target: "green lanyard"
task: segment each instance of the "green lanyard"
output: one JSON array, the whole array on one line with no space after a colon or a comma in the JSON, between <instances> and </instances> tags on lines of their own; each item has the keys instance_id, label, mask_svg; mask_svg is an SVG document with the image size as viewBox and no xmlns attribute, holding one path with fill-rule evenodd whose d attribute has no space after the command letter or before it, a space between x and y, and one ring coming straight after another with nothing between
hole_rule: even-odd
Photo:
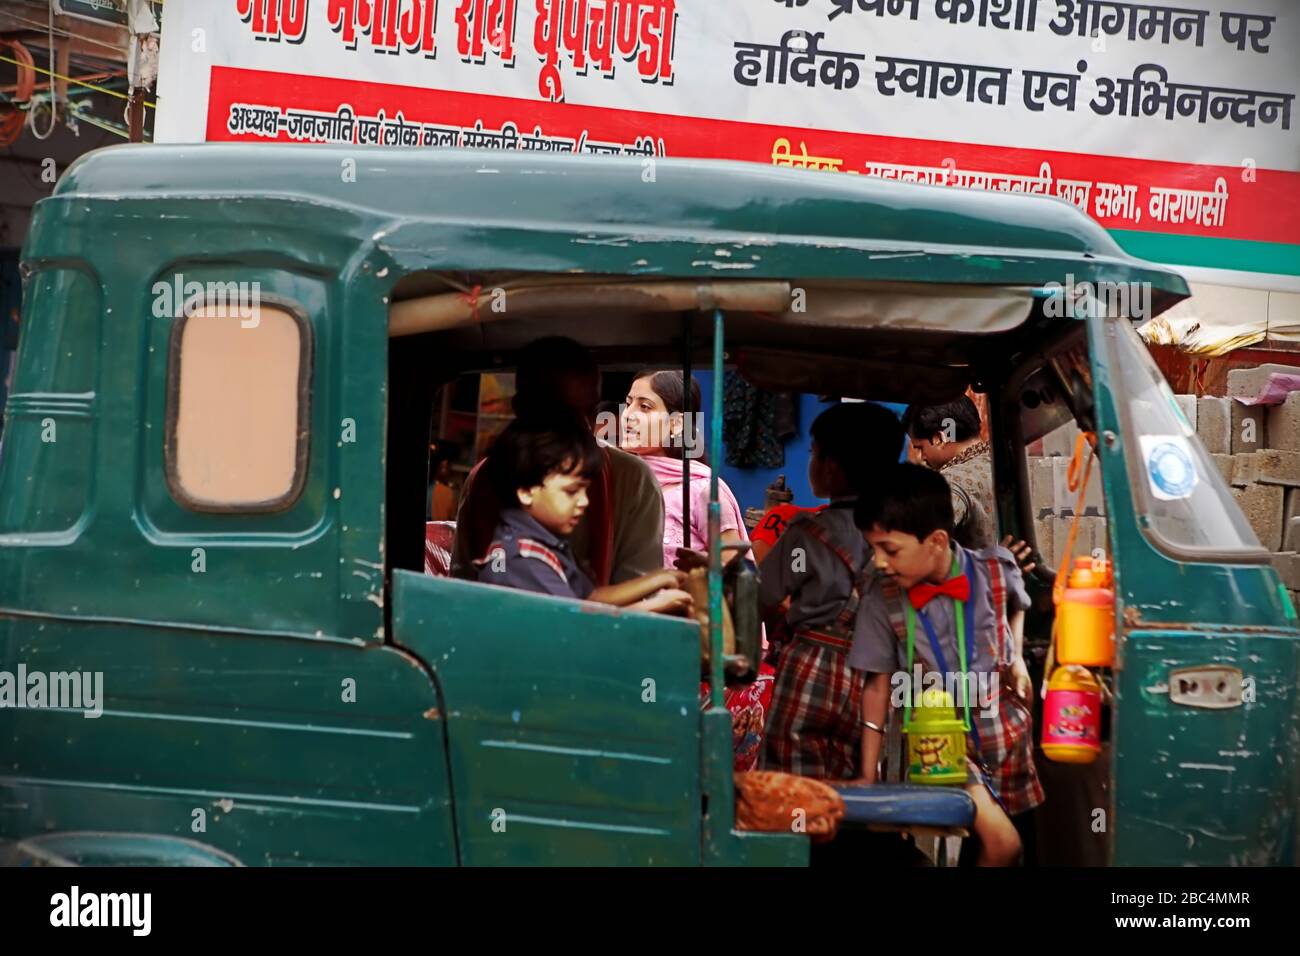
<instances>
[{"instance_id":1,"label":"green lanyard","mask_svg":"<svg viewBox=\"0 0 1300 956\"><path fill-rule=\"evenodd\" d=\"M966 687L967 659L965 616L965 602L954 599L954 615L956 624L958 656L960 670L959 681L966 728L969 733L971 725L969 701ZM904 603L906 614L906 629L907 669L910 681L914 672L914 642L916 613L909 599L904 595ZM930 636L940 667L946 667L942 660L942 653L932 632ZM904 714L904 724L910 723L911 695L905 697ZM960 571L960 564L955 555L950 576L954 576Z\"/></svg>"}]
</instances>

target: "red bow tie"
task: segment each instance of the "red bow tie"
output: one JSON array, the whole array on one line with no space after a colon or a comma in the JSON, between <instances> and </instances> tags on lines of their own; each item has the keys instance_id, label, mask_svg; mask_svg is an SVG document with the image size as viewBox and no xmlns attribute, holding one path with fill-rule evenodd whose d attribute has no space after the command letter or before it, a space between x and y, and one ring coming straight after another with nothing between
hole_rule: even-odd
<instances>
[{"instance_id":1,"label":"red bow tie","mask_svg":"<svg viewBox=\"0 0 1300 956\"><path fill-rule=\"evenodd\" d=\"M924 583L916 585L909 589L908 595L913 607L918 610L922 609L930 600L939 595L944 595L959 601L966 601L970 595L970 582L966 574L960 574L947 580L939 585Z\"/></svg>"}]
</instances>

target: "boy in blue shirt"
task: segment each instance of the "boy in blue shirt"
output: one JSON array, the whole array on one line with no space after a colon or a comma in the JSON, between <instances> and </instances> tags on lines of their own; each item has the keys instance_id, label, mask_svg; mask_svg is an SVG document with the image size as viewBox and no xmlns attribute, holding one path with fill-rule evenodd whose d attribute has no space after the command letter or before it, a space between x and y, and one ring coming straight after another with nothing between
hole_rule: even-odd
<instances>
[{"instance_id":1,"label":"boy in blue shirt","mask_svg":"<svg viewBox=\"0 0 1300 956\"><path fill-rule=\"evenodd\" d=\"M619 584L596 588L574 559L567 540L587 509L589 484L601 473L601 453L594 437L578 417L555 410L546 416L515 419L498 437L486 459L485 474L500 501L504 503L488 551L473 562L480 582L649 611L688 613L691 607L690 596L683 590L684 573L669 569L650 573Z\"/></svg>"}]
</instances>

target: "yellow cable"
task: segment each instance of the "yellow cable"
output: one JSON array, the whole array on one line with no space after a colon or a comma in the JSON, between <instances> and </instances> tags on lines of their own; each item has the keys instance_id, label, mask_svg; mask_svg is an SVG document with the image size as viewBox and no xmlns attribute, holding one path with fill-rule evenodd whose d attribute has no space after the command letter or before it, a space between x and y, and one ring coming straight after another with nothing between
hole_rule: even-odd
<instances>
[{"instance_id":1,"label":"yellow cable","mask_svg":"<svg viewBox=\"0 0 1300 956\"><path fill-rule=\"evenodd\" d=\"M39 73L70 82L76 85L90 89L126 100L131 98L126 94L60 74L38 66L25 64L4 55L0 55L0 60L21 67L30 68ZM144 105L150 108L155 108L157 103L146 101Z\"/></svg>"}]
</instances>

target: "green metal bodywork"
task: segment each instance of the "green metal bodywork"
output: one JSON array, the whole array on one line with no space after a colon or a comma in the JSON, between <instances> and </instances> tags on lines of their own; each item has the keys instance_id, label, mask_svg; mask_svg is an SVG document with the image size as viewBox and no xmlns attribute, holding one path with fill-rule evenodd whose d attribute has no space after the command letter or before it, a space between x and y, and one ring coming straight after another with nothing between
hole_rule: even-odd
<instances>
[{"instance_id":1,"label":"green metal bodywork","mask_svg":"<svg viewBox=\"0 0 1300 956\"><path fill-rule=\"evenodd\" d=\"M1188 294L1177 274L1125 256L1103 230L1065 203L698 161L623 161L462 152L209 144L110 148L80 159L36 210L23 255L28 277L17 376L9 399L0 468L0 670L102 671L106 698L101 718L48 710L0 710L0 841L66 832L157 834L198 840L246 864L411 863L804 863L804 837L735 832L728 714L698 707L698 631L685 622L437 579L390 567L384 552L389 297L400 278L420 271L950 283L1039 288L1054 281L1148 282L1166 304ZM1295 857L1296 633L1277 604L1275 576L1265 567L1179 564L1154 553L1138 530L1122 469L1103 459L1123 599L1152 629L1128 635L1118 723L1116 862L1284 862ZM154 287L180 274L187 280L244 281L303 307L313 340L309 463L302 497L279 513L237 515L190 512L170 495L162 470L171 314L156 315ZM1279 684L1210 735L1260 751L1221 782L1248 821L1180 850L1223 804L1222 793L1159 780L1158 753L1176 762L1198 728L1142 699L1140 672L1200 649L1274 669ZM1100 364L1098 394L1104 420L1110 386ZM1162 594L1195 598L1176 612ZM339 439L346 419L356 440Z\"/></svg>"},{"instance_id":2,"label":"green metal bodywork","mask_svg":"<svg viewBox=\"0 0 1300 956\"><path fill-rule=\"evenodd\" d=\"M1170 866L1295 864L1300 792L1296 756L1300 740L1300 643L1276 576L1269 565L1176 560L1155 546L1143 527L1123 456L1133 442L1099 442L1112 552L1115 556L1116 599L1120 633L1112 755L1112 784L1115 797L1113 858L1117 863ZM1171 670L1209 665L1233 666L1256 685L1254 699L1235 709L1203 710L1172 704L1167 688ZM1088 321L1099 434L1121 436L1119 385L1107 360L1106 321L1098 317Z\"/></svg>"}]
</instances>

